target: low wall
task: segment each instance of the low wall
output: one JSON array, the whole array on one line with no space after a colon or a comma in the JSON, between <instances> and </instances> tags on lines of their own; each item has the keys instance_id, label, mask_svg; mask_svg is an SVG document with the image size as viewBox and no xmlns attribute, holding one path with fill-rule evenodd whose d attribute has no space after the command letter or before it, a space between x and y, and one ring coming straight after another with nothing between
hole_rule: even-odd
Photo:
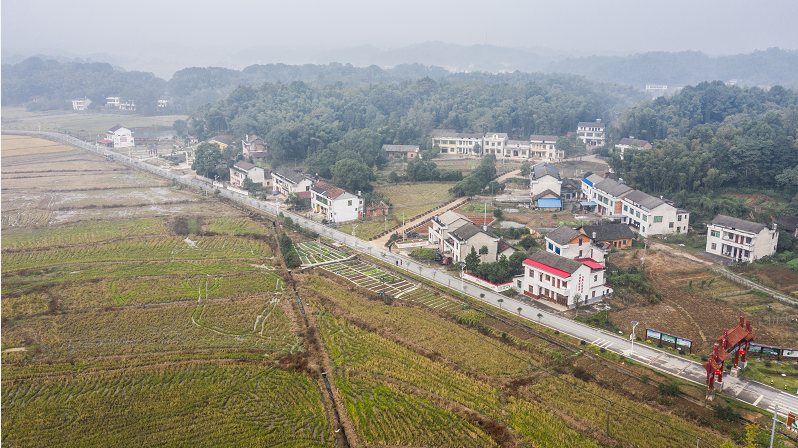
<instances>
[{"instance_id":1,"label":"low wall","mask_svg":"<svg viewBox=\"0 0 798 448\"><path fill-rule=\"evenodd\" d=\"M513 281L501 284L494 284L482 279L472 275L464 272L463 275L465 280L477 284L481 286L492 290L496 292L500 292L512 289L513 285Z\"/></svg>"}]
</instances>

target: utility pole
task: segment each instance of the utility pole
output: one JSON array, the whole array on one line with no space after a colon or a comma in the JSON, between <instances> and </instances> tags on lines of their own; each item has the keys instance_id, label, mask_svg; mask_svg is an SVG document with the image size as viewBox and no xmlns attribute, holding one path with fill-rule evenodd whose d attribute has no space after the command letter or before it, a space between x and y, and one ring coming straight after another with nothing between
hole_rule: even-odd
<instances>
[{"instance_id":1,"label":"utility pole","mask_svg":"<svg viewBox=\"0 0 798 448\"><path fill-rule=\"evenodd\" d=\"M774 415L773 419L771 437L769 447L773 448L774 439L775 435L775 430L777 419L778 412L779 408L778 404L776 404L774 410Z\"/></svg>"},{"instance_id":2,"label":"utility pole","mask_svg":"<svg viewBox=\"0 0 798 448\"><path fill-rule=\"evenodd\" d=\"M403 240L407 239L406 238L405 231L405 214L403 211L402 216L402 228L403 234L402 232Z\"/></svg>"},{"instance_id":3,"label":"utility pole","mask_svg":"<svg viewBox=\"0 0 798 448\"><path fill-rule=\"evenodd\" d=\"M633 362L633 352L635 336L635 332L636 326L640 323L636 321L632 321L633 327L632 333L630 335L631 346L630 353L630 366Z\"/></svg>"}]
</instances>

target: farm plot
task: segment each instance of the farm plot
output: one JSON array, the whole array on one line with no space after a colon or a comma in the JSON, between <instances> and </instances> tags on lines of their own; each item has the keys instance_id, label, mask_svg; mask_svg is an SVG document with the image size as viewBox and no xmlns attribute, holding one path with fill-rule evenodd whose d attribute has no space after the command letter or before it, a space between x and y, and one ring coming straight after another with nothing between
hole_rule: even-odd
<instances>
[{"instance_id":1,"label":"farm plot","mask_svg":"<svg viewBox=\"0 0 798 448\"><path fill-rule=\"evenodd\" d=\"M338 260L346 258L344 254L313 241L306 241L295 245L294 247L300 257L303 265L307 265Z\"/></svg>"},{"instance_id":2,"label":"farm plot","mask_svg":"<svg viewBox=\"0 0 798 448\"><path fill-rule=\"evenodd\" d=\"M49 192L42 200L37 208L53 210L67 210L76 208L99 207L97 208L139 206L172 202L187 202L200 201L199 197L182 191L178 191L162 186L146 188L105 189L101 190Z\"/></svg>"},{"instance_id":3,"label":"farm plot","mask_svg":"<svg viewBox=\"0 0 798 448\"><path fill-rule=\"evenodd\" d=\"M3 381L2 394L3 419L2 428L4 443L14 446L129 446L168 445L261 446L334 447L334 433L326 414L319 384L304 373L285 371L262 365L238 366L201 363L168 366L154 369L85 375L68 381L61 379L48 380Z\"/></svg>"},{"instance_id":4,"label":"farm plot","mask_svg":"<svg viewBox=\"0 0 798 448\"><path fill-rule=\"evenodd\" d=\"M9 158L42 154L50 154L71 151L76 151L75 147L56 142L43 139L18 136L2 136L2 148L0 151L0 157L5 158Z\"/></svg>"},{"instance_id":5,"label":"farm plot","mask_svg":"<svg viewBox=\"0 0 798 448\"><path fill-rule=\"evenodd\" d=\"M249 233L256 234L264 234L269 233L269 230L260 224L247 217L237 217L230 216L226 217L217 217L211 220L209 226L210 232L236 234L245 234Z\"/></svg>"},{"instance_id":6,"label":"farm plot","mask_svg":"<svg viewBox=\"0 0 798 448\"><path fill-rule=\"evenodd\" d=\"M149 218L132 221L100 221L34 228L27 227L3 230L2 250L22 250L54 246L60 246L91 243L132 236L155 235L165 233L164 222L162 218Z\"/></svg>"}]
</instances>

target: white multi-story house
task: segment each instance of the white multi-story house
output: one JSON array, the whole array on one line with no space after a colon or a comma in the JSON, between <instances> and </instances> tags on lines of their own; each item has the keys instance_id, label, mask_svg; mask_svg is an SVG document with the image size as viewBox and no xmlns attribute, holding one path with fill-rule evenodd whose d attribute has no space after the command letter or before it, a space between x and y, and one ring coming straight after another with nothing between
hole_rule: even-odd
<instances>
[{"instance_id":1,"label":"white multi-story house","mask_svg":"<svg viewBox=\"0 0 798 448\"><path fill-rule=\"evenodd\" d=\"M242 146L242 152L245 157L262 158L266 155L266 146L262 139L254 135L246 135L244 139L241 140Z\"/></svg>"},{"instance_id":2,"label":"white multi-story house","mask_svg":"<svg viewBox=\"0 0 798 448\"><path fill-rule=\"evenodd\" d=\"M108 130L106 136L106 141L112 142L114 148L125 147L131 147L135 146L134 137L133 139L132 133L129 129L116 125Z\"/></svg>"},{"instance_id":3,"label":"white multi-story house","mask_svg":"<svg viewBox=\"0 0 798 448\"><path fill-rule=\"evenodd\" d=\"M622 209L621 201L625 194L633 190L631 187L611 179L604 179L599 182L593 184L592 189L592 194L589 198L590 201L595 201L597 205L596 211L602 215L607 216L620 216Z\"/></svg>"},{"instance_id":4,"label":"white multi-story house","mask_svg":"<svg viewBox=\"0 0 798 448\"><path fill-rule=\"evenodd\" d=\"M281 195L286 196L290 194L298 194L308 192L313 184L313 179L302 173L284 167L276 170L271 173L272 177L272 183L273 191L278 191Z\"/></svg>"},{"instance_id":5,"label":"white multi-story house","mask_svg":"<svg viewBox=\"0 0 798 448\"><path fill-rule=\"evenodd\" d=\"M544 251L535 251L524 263L524 274L520 281L520 288L525 295L534 299L548 301L567 308L573 307L578 293L580 302L584 304L596 302L612 294L613 289L605 284L605 266L590 259L582 259L574 260L566 258Z\"/></svg>"},{"instance_id":6,"label":"white multi-story house","mask_svg":"<svg viewBox=\"0 0 798 448\"><path fill-rule=\"evenodd\" d=\"M106 107L119 108L120 104L120 97L118 96L111 96L106 98Z\"/></svg>"},{"instance_id":7,"label":"white multi-story house","mask_svg":"<svg viewBox=\"0 0 798 448\"><path fill-rule=\"evenodd\" d=\"M564 157L564 151L556 151L556 142L558 138L557 136L547 135L530 135L531 155L529 157L538 158L544 161L550 162Z\"/></svg>"},{"instance_id":8,"label":"white multi-story house","mask_svg":"<svg viewBox=\"0 0 798 448\"><path fill-rule=\"evenodd\" d=\"M170 107L171 107L173 99L171 96L160 96L158 100L157 108L160 110L164 110Z\"/></svg>"},{"instance_id":9,"label":"white multi-story house","mask_svg":"<svg viewBox=\"0 0 798 448\"><path fill-rule=\"evenodd\" d=\"M119 104L119 109L121 110L130 111L134 111L136 110L136 106L135 101L130 100L132 101L126 101Z\"/></svg>"},{"instance_id":10,"label":"white multi-story house","mask_svg":"<svg viewBox=\"0 0 798 448\"><path fill-rule=\"evenodd\" d=\"M89 98L85 98L83 99L72 100L73 110L82 111L83 111L87 110L89 106L92 102Z\"/></svg>"},{"instance_id":11,"label":"white multi-story house","mask_svg":"<svg viewBox=\"0 0 798 448\"><path fill-rule=\"evenodd\" d=\"M264 182L265 177L263 168L257 166L245 161L237 161L230 170L230 181L231 185L239 187L243 186L244 179L249 178L254 183L258 183L265 186Z\"/></svg>"},{"instance_id":12,"label":"white multi-story house","mask_svg":"<svg viewBox=\"0 0 798 448\"><path fill-rule=\"evenodd\" d=\"M363 200L360 196L349 193L342 189L334 186L320 180L311 187L311 209L317 213L323 214L326 219L332 222L345 222L355 220L362 216L363 208Z\"/></svg>"},{"instance_id":13,"label":"white multi-story house","mask_svg":"<svg viewBox=\"0 0 798 448\"><path fill-rule=\"evenodd\" d=\"M511 140L507 140L505 147L504 152L502 156L507 159L511 159L516 160L526 159L530 158L531 145L529 141Z\"/></svg>"},{"instance_id":14,"label":"white multi-story house","mask_svg":"<svg viewBox=\"0 0 798 448\"><path fill-rule=\"evenodd\" d=\"M436 247L439 251L444 252L444 240L449 238L449 233L472 221L464 216L452 211L447 211L440 215L434 216L431 220L431 225L428 236L430 244Z\"/></svg>"},{"instance_id":15,"label":"white multi-story house","mask_svg":"<svg viewBox=\"0 0 798 448\"><path fill-rule=\"evenodd\" d=\"M605 133L605 126L599 118L594 122L578 122L577 134L580 139L589 147L603 146L605 143L606 134Z\"/></svg>"},{"instance_id":16,"label":"white multi-story house","mask_svg":"<svg viewBox=\"0 0 798 448\"><path fill-rule=\"evenodd\" d=\"M689 211L675 207L661 198L657 198L638 190L631 190L622 195L621 208L622 222L628 224L638 230L642 236L663 235L675 233L686 233L689 229Z\"/></svg>"},{"instance_id":17,"label":"white multi-story house","mask_svg":"<svg viewBox=\"0 0 798 448\"><path fill-rule=\"evenodd\" d=\"M594 201L594 195L595 185L605 179L596 174L592 174L587 177L581 180L581 187L582 197L590 201Z\"/></svg>"},{"instance_id":18,"label":"white multi-story house","mask_svg":"<svg viewBox=\"0 0 798 448\"><path fill-rule=\"evenodd\" d=\"M559 197L561 190L562 180L558 169L546 163L540 163L530 167L530 184L531 194L533 197L545 192L549 191Z\"/></svg>"},{"instance_id":19,"label":"white multi-story house","mask_svg":"<svg viewBox=\"0 0 798 448\"><path fill-rule=\"evenodd\" d=\"M772 255L776 252L778 240L778 233L775 222L771 229L763 224L748 221L723 215L717 215L707 227L706 252L726 257L739 262L752 262L762 257Z\"/></svg>"},{"instance_id":20,"label":"white multi-story house","mask_svg":"<svg viewBox=\"0 0 798 448\"><path fill-rule=\"evenodd\" d=\"M630 137L621 139L618 144L615 145L615 150L620 152L620 158L623 159L625 151L632 149L645 150L652 149L653 147L649 141L645 140L641 140Z\"/></svg>"},{"instance_id":21,"label":"white multi-story house","mask_svg":"<svg viewBox=\"0 0 798 448\"><path fill-rule=\"evenodd\" d=\"M483 139L483 154L493 154L500 158L504 152L505 147L508 140L508 136L507 133L486 133Z\"/></svg>"},{"instance_id":22,"label":"white multi-story house","mask_svg":"<svg viewBox=\"0 0 798 448\"><path fill-rule=\"evenodd\" d=\"M485 226L477 226L471 221L448 233L448 237L443 240L444 250L444 254L450 255L455 263L463 262L473 247L478 254L483 247L487 247L487 253L480 254L481 261L490 263L498 261L503 254L509 258L515 250Z\"/></svg>"},{"instance_id":23,"label":"white multi-story house","mask_svg":"<svg viewBox=\"0 0 798 448\"><path fill-rule=\"evenodd\" d=\"M650 93L654 96L660 96L666 94L668 91L668 85L663 85L647 84L645 88L646 93Z\"/></svg>"},{"instance_id":24,"label":"white multi-story house","mask_svg":"<svg viewBox=\"0 0 798 448\"><path fill-rule=\"evenodd\" d=\"M570 259L591 259L598 262L603 263L610 250L609 244L595 242L592 235L588 235L579 227L575 228L563 225L545 235L545 250L559 256Z\"/></svg>"},{"instance_id":25,"label":"white multi-story house","mask_svg":"<svg viewBox=\"0 0 798 448\"><path fill-rule=\"evenodd\" d=\"M482 134L462 133L458 133L456 136L456 140L457 152L460 154L474 155L479 156L482 154L483 138ZM479 145L479 149L478 152L474 152L475 145Z\"/></svg>"}]
</instances>

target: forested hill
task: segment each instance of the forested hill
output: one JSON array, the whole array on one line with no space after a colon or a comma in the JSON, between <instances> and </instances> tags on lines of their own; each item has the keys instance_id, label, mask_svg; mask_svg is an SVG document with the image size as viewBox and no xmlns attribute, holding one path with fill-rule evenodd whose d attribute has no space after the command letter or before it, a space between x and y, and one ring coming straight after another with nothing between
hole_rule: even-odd
<instances>
[{"instance_id":1,"label":"forested hill","mask_svg":"<svg viewBox=\"0 0 798 448\"><path fill-rule=\"evenodd\" d=\"M564 72L582 75L594 80L629 84L642 89L647 84L661 84L672 86L696 85L701 82L715 80L729 81L736 79L740 85L757 86L782 85L786 87L798 88L798 51L772 48L763 51L756 51L752 53L712 57L700 52L691 51L677 52L650 52L621 57L615 56L594 56L583 58L573 58L551 63L543 70Z\"/></svg>"},{"instance_id":2,"label":"forested hill","mask_svg":"<svg viewBox=\"0 0 798 448\"><path fill-rule=\"evenodd\" d=\"M158 97L166 90L166 81L156 77L151 73L115 71L109 63L59 63L53 60L44 61L34 57L14 65L2 64L2 106L30 103L30 107L40 109L71 109L71 99L90 98L96 106L104 105L108 96L114 95L136 100L140 113L155 113Z\"/></svg>"},{"instance_id":3,"label":"forested hill","mask_svg":"<svg viewBox=\"0 0 798 448\"><path fill-rule=\"evenodd\" d=\"M623 134L654 141L654 150L626 153L623 161L615 154L610 161L611 166L626 182L651 194L670 196L679 206L689 208L697 221L708 220L718 213L741 217L748 212L740 201L718 195L723 192L763 192L792 202L786 211L798 214L798 91L776 87L767 91L757 88L745 89L714 82L687 88L670 97L664 97L632 107L622 114L620 124ZM773 217L762 217L766 221Z\"/></svg>"},{"instance_id":4,"label":"forested hill","mask_svg":"<svg viewBox=\"0 0 798 448\"><path fill-rule=\"evenodd\" d=\"M288 84L264 84L258 88L240 87L214 105L200 108L191 116L191 131L202 138L225 132L240 136L254 133L268 140L273 163L291 159L303 160L307 157L322 170L334 163L340 152L379 150L382 144L426 144L425 138L433 128L448 128L463 132L505 132L517 137L533 134L563 135L576 129L577 122L601 118L607 120L615 113L640 100L640 93L629 87L591 82L581 77L569 75L540 75L540 81L523 84L496 83L490 84L483 81L457 82L438 82L430 78L409 82L348 87L341 84L314 86L298 81ZM371 156L361 155L364 159L373 160Z\"/></svg>"}]
</instances>

